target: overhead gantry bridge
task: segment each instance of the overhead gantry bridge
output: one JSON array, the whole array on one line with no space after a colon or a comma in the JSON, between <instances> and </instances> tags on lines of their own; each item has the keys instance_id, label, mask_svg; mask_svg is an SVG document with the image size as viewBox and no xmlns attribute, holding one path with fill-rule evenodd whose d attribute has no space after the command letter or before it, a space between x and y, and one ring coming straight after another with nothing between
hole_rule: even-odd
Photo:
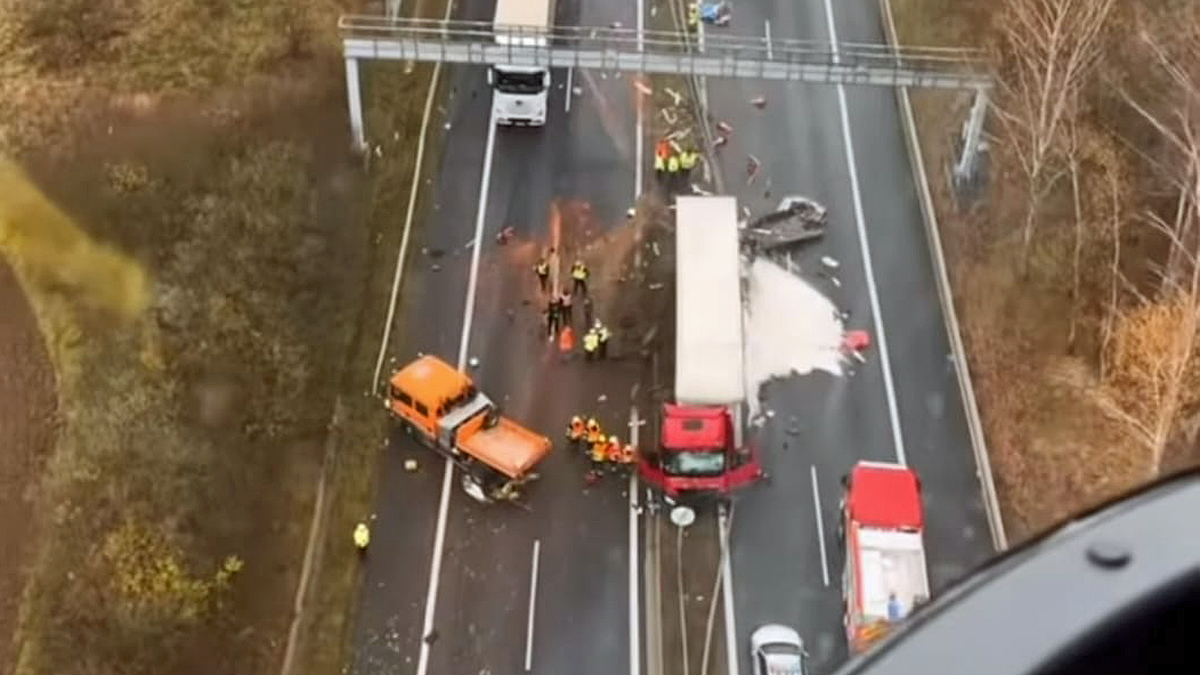
<instances>
[{"instance_id":1,"label":"overhead gantry bridge","mask_svg":"<svg viewBox=\"0 0 1200 675\"><path fill-rule=\"evenodd\" d=\"M490 22L452 21L346 15L339 19L345 57L351 126L356 147L365 148L358 66L359 59L444 63L488 66L501 64L522 67L574 68L699 77L738 78L807 83L976 90L977 99L968 122L961 168L969 169L981 133L992 79L988 60L977 50L933 47L911 48L882 45L778 39L750 36L706 35L702 50L692 50L681 33L605 27L558 27L543 29L520 26L497 26Z\"/></svg>"}]
</instances>

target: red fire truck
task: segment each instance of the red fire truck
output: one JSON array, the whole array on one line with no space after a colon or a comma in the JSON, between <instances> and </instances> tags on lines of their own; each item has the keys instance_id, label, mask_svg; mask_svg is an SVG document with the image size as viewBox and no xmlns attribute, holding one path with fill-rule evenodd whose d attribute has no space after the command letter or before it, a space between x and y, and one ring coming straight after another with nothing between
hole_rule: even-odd
<instances>
[{"instance_id":1,"label":"red fire truck","mask_svg":"<svg viewBox=\"0 0 1200 675\"><path fill-rule=\"evenodd\" d=\"M709 495L726 496L730 491L756 481L764 475L755 450L743 443L743 411L745 403L744 357L738 227L735 198L726 196L684 197L676 199L676 326L675 403L663 405L658 447L641 452L638 462L640 476L669 497Z\"/></svg>"},{"instance_id":2,"label":"red fire truck","mask_svg":"<svg viewBox=\"0 0 1200 675\"><path fill-rule=\"evenodd\" d=\"M860 653L887 634L907 616L915 606L929 598L929 586L923 542L923 516L919 479L914 471L903 465L860 461L844 479L846 490L841 503L842 518L839 524L839 537L845 545L845 567L843 572L844 622L851 653Z\"/></svg>"}]
</instances>

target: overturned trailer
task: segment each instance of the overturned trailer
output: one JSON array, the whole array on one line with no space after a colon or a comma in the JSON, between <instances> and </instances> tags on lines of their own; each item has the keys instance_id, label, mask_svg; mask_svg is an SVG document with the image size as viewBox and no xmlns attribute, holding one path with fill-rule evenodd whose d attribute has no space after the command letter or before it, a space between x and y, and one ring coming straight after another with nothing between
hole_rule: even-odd
<instances>
[{"instance_id":1,"label":"overturned trailer","mask_svg":"<svg viewBox=\"0 0 1200 675\"><path fill-rule=\"evenodd\" d=\"M763 473L756 452L743 443L743 419L746 399L738 221L735 199L724 196L687 197L676 200L676 306L675 403L663 405L659 445L639 456L639 472L647 482L672 498L709 495L723 496L737 488L759 480Z\"/></svg>"}]
</instances>

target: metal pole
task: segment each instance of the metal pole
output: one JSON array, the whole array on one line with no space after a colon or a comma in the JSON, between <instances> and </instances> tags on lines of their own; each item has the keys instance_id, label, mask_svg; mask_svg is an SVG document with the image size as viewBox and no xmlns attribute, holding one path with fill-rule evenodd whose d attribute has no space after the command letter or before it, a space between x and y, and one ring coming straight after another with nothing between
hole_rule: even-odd
<instances>
[{"instance_id":1,"label":"metal pole","mask_svg":"<svg viewBox=\"0 0 1200 675\"><path fill-rule=\"evenodd\" d=\"M964 136L964 143L959 161L955 168L955 179L960 185L970 180L974 174L978 148L980 144L983 126L988 105L988 93L986 89L980 87L976 92L975 98L967 121Z\"/></svg>"},{"instance_id":2,"label":"metal pole","mask_svg":"<svg viewBox=\"0 0 1200 675\"><path fill-rule=\"evenodd\" d=\"M348 104L352 138L352 146L354 150L361 153L367 150L365 138L361 97L360 80L357 58L348 57L345 59L346 65L346 77Z\"/></svg>"}]
</instances>

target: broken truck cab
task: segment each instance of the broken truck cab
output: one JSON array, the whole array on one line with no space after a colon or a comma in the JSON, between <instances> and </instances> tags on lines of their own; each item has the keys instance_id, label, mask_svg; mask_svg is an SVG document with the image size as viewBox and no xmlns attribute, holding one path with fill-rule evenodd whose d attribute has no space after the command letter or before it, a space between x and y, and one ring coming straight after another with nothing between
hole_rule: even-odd
<instances>
[{"instance_id":1,"label":"broken truck cab","mask_svg":"<svg viewBox=\"0 0 1200 675\"><path fill-rule=\"evenodd\" d=\"M639 457L639 472L646 481L673 499L688 495L725 495L764 476L756 452L742 443L745 396L743 357L741 287L736 204L732 197L685 197L676 199L676 329L675 404L663 405L659 446Z\"/></svg>"},{"instance_id":2,"label":"broken truck cab","mask_svg":"<svg viewBox=\"0 0 1200 675\"><path fill-rule=\"evenodd\" d=\"M689 495L711 494L724 496L736 489L753 483L762 477L761 465L750 447L739 447L735 442L734 417L728 408L721 406L691 406L664 404L662 414L662 427L660 443L656 453L640 458L640 470L642 477L674 500Z\"/></svg>"},{"instance_id":3,"label":"broken truck cab","mask_svg":"<svg viewBox=\"0 0 1200 675\"><path fill-rule=\"evenodd\" d=\"M394 374L389 382L388 407L405 431L427 446L452 460L463 472L462 484L465 491L479 501L508 500L516 498L520 486L538 476L532 471L551 449L550 440L502 416L494 403L477 389L468 376L437 357L427 355L417 359Z\"/></svg>"}]
</instances>

